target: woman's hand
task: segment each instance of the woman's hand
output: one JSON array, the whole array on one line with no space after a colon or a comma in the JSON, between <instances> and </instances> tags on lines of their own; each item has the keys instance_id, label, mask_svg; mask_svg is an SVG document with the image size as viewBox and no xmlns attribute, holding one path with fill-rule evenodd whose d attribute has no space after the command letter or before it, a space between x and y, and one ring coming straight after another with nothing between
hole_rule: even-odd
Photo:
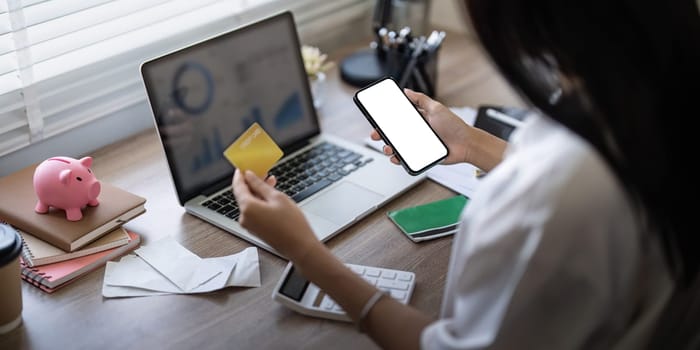
<instances>
[{"instance_id":1,"label":"woman's hand","mask_svg":"<svg viewBox=\"0 0 700 350\"><path fill-rule=\"evenodd\" d=\"M297 260L301 258L315 245L320 244L299 207L288 196L274 188L275 178L271 177L264 181L250 171L242 173L237 169L234 174L232 186L233 192L240 209L239 223L249 231L258 236L280 253L291 260Z\"/></svg>"},{"instance_id":2,"label":"woman's hand","mask_svg":"<svg viewBox=\"0 0 700 350\"><path fill-rule=\"evenodd\" d=\"M273 188L274 178L264 181L250 171L243 173L236 169L233 179L233 191L241 209L240 224L247 229L260 237L276 250L292 261L302 274L339 303L353 319L357 320L367 301L378 290L337 259L315 236L301 211L290 198ZM402 304L391 298L382 298L364 320L368 332L381 347L403 349L418 348L422 330L432 322L431 318L415 309Z\"/></svg>"},{"instance_id":3,"label":"woman's hand","mask_svg":"<svg viewBox=\"0 0 700 350\"><path fill-rule=\"evenodd\" d=\"M441 164L470 163L484 170L490 170L501 161L503 152L507 146L506 142L495 136L467 124L447 107L422 93L413 91L409 89L404 89L405 93L418 109L438 135L448 147L449 153L447 158L443 160ZM394 154L393 148L385 144L383 152L391 157L390 159L394 164L399 164L398 158ZM381 140L379 133L374 129L370 135L373 140Z\"/></svg>"},{"instance_id":4,"label":"woman's hand","mask_svg":"<svg viewBox=\"0 0 700 350\"><path fill-rule=\"evenodd\" d=\"M404 89L405 93L426 119L431 126L448 147L449 153L447 158L442 161L442 164L453 164L467 161L466 156L468 152L465 146L465 142L470 126L465 123L448 108L424 94L408 89ZM393 155L393 150L390 146L385 145L383 150L385 154L390 155L392 163L399 164L397 157ZM373 140L381 140L379 133L374 129L370 135Z\"/></svg>"}]
</instances>

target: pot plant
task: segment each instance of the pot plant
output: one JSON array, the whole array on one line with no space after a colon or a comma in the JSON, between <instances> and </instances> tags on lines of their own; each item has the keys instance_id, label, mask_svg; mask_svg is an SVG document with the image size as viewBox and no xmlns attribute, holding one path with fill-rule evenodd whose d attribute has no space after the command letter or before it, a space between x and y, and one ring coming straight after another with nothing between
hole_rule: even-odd
<instances>
[{"instance_id":1,"label":"pot plant","mask_svg":"<svg viewBox=\"0 0 700 350\"><path fill-rule=\"evenodd\" d=\"M321 50L317 47L309 45L302 45L301 52L304 65L309 82L315 107L318 108L322 105L326 79L326 72L335 64L331 61L328 61L327 55L321 52Z\"/></svg>"}]
</instances>

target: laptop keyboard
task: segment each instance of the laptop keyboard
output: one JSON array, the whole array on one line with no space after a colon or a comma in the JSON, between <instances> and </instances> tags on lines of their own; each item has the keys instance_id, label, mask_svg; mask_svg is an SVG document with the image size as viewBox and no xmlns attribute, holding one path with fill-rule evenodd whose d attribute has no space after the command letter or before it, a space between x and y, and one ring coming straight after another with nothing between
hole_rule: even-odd
<instances>
[{"instance_id":1,"label":"laptop keyboard","mask_svg":"<svg viewBox=\"0 0 700 350\"><path fill-rule=\"evenodd\" d=\"M272 168L270 174L276 176L277 180L276 188L291 197L295 202L299 202L318 192L363 166L372 161L372 158L364 158L359 154L333 144L323 142L310 148L287 161ZM226 190L205 201L202 205L235 220L240 216L240 211L231 190Z\"/></svg>"}]
</instances>

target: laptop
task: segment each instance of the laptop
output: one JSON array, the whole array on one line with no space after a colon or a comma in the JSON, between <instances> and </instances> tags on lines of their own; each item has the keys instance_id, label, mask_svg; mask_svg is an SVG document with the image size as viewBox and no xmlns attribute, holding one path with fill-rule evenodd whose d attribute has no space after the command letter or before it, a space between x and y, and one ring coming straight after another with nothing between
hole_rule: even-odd
<instances>
[{"instance_id":1,"label":"laptop","mask_svg":"<svg viewBox=\"0 0 700 350\"><path fill-rule=\"evenodd\" d=\"M282 256L263 241L240 226L237 221L239 212L231 191L231 181L235 169L223 156L223 150L256 121L283 149L285 156L270 170L278 179L277 188L287 194L298 203L318 238L324 242L413 186L425 179L425 175L411 176L379 152L322 132L313 102L300 51L300 45L292 13L287 11L148 60L141 65L140 70L158 134L160 138L180 204L191 214L264 249ZM358 110L356 123L367 123Z\"/></svg>"}]
</instances>

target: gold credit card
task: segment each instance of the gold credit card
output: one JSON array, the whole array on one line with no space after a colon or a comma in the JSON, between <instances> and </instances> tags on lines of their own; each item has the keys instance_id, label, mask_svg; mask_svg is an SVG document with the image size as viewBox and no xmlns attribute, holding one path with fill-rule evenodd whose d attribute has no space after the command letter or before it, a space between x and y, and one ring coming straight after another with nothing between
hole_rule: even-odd
<instances>
[{"instance_id":1,"label":"gold credit card","mask_svg":"<svg viewBox=\"0 0 700 350\"><path fill-rule=\"evenodd\" d=\"M242 171L250 170L260 177L265 178L270 170L279 159L283 156L283 152L279 147L257 122L252 125L222 153L234 166Z\"/></svg>"}]
</instances>

